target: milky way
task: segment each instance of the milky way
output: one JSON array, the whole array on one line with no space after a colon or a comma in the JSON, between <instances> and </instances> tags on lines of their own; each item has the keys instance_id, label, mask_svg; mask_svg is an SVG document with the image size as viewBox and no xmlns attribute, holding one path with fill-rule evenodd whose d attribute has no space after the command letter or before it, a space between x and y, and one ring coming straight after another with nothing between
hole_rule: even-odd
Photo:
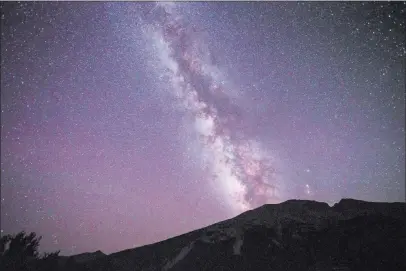
<instances>
[{"instance_id":1,"label":"milky way","mask_svg":"<svg viewBox=\"0 0 406 271\"><path fill-rule=\"evenodd\" d=\"M151 37L163 66L167 69L167 77L173 89L173 93L179 100L180 106L193 116L193 127L199 135L199 142L202 146L203 162L207 164L213 177L209 177L207 181L211 184L213 190L217 190L222 197L226 199L231 208L237 213L248 210L266 203L278 202L281 184L281 180L276 173L275 165L270 156L259 143L246 137L241 133L237 136L238 127L234 122L238 120L243 112L227 95L229 91L226 86L213 75L217 69L213 68L214 64L206 56L211 54L199 42L205 42L197 39L199 33L195 30L189 28L177 10L174 4L165 3L156 5L147 15L158 19L158 23L150 28L146 26L145 35Z\"/></svg>"},{"instance_id":2,"label":"milky way","mask_svg":"<svg viewBox=\"0 0 406 271\"><path fill-rule=\"evenodd\" d=\"M218 222L267 203L277 203L291 199L311 199L333 204L345 197L374 201L403 201L405 197L405 102L405 4L400 2L325 2L193 2L188 3L82 2L1 2L1 232L14 233L21 230L34 231L43 236L40 249L44 251L60 250L65 255L99 250L110 253L158 241Z\"/></svg>"}]
</instances>

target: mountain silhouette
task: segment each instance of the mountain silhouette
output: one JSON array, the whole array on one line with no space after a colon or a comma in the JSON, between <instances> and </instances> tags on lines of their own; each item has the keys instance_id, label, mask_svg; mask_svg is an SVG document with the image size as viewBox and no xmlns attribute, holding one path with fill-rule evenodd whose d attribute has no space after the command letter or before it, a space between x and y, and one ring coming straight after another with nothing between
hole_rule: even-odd
<instances>
[{"instance_id":1,"label":"mountain silhouette","mask_svg":"<svg viewBox=\"0 0 406 271\"><path fill-rule=\"evenodd\" d=\"M299 270L320 271L343 270L406 270L405 250L406 246L406 203L396 203L369 202L351 199L344 199L330 208L327 203L303 200L291 200L278 204L268 204L241 214L236 217L175 237L156 243L107 255L99 251L67 257L60 256L60 270L81 271L130 271L138 270L142 271L219 270L267 270L278 271Z\"/></svg>"}]
</instances>

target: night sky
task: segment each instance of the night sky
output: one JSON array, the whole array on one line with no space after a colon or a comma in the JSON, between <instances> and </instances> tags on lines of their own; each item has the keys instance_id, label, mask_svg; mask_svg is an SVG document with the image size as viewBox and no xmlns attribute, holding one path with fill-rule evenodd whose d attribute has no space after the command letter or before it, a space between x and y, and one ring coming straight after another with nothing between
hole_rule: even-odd
<instances>
[{"instance_id":1,"label":"night sky","mask_svg":"<svg viewBox=\"0 0 406 271\"><path fill-rule=\"evenodd\" d=\"M405 31L406 3L253 2L249 3L211 2L200 3L46 2L2 2L1 27L1 227L3 234L24 230L42 235L41 249L47 251L61 250L63 255L100 250L109 253L158 241L226 219L266 203L277 203L290 199L312 199L333 204L344 197L373 201L405 201Z\"/></svg>"}]
</instances>

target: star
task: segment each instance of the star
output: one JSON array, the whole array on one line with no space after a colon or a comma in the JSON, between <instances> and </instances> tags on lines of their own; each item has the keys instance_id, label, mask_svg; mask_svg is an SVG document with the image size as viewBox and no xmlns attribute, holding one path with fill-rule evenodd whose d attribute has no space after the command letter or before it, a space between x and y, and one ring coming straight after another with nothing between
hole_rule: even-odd
<instances>
[{"instance_id":1,"label":"star","mask_svg":"<svg viewBox=\"0 0 406 271\"><path fill-rule=\"evenodd\" d=\"M215 3L138 3L132 2L68 3L2 2L1 61L1 165L1 228L3 234L13 234L21 230L35 231L44 238L40 250L49 251L61 248L61 256L99 250L108 253L155 242L212 224L266 204L301 198L334 203L345 197L374 201L404 201L405 161L404 67L399 62L405 54L404 14L406 7L405 2L387 3L295 2Z\"/></svg>"}]
</instances>

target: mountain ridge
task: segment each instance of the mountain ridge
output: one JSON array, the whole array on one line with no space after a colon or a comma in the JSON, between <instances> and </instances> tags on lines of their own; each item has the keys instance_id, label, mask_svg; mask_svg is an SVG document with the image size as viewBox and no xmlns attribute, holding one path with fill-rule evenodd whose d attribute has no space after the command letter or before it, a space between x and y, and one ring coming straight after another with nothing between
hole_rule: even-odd
<instances>
[{"instance_id":1,"label":"mountain ridge","mask_svg":"<svg viewBox=\"0 0 406 271\"><path fill-rule=\"evenodd\" d=\"M330 207L327 203L308 200L290 200L277 204L266 204L232 218L155 243L128 249L99 257L76 265L70 269L62 269L75 271L94 270L100 271L111 270L123 271L132 270L266 270L270 267L274 270L333 270L338 267L344 270L380 270L374 252L379 252L382 257L382 270L387 267L393 267L385 270L402 270L406 265L399 251L406 246L406 204L401 202L370 202L351 199L343 199ZM399 250L388 253L382 247L390 246ZM369 232L368 236L362 233Z\"/></svg>"}]
</instances>

